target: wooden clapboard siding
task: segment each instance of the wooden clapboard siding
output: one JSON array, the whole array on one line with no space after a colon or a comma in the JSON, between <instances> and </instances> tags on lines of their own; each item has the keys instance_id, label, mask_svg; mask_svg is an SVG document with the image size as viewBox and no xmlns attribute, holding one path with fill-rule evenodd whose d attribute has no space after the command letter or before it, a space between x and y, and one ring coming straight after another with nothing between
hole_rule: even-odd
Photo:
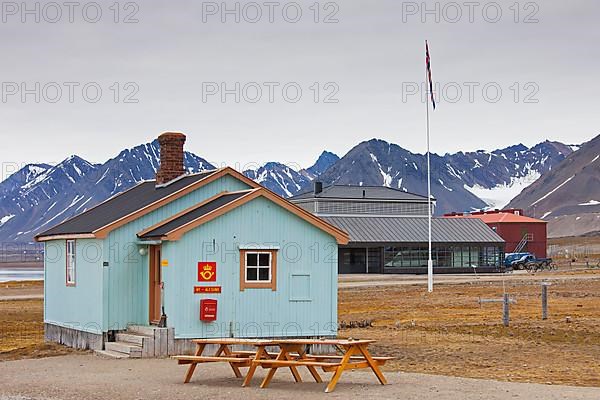
<instances>
[{"instance_id":1,"label":"wooden clapboard siding","mask_svg":"<svg viewBox=\"0 0 600 400\"><path fill-rule=\"evenodd\" d=\"M170 327L174 325L176 338L227 337L232 334L236 337L299 336L328 336L336 334L337 308L337 244L335 238L264 197L259 197L239 207L184 234L179 241L162 243L163 258L169 259L169 267L163 269L163 278L165 282L165 305ZM265 289L247 289L240 291L239 244L244 245L252 244L279 247L277 265L277 290ZM197 282L197 265L198 261L217 261L217 282L209 284L223 287L221 294L194 294L194 286L203 285ZM199 303L202 298L213 298L218 300L218 313L216 323L206 323L199 321ZM310 278L301 291L302 296L295 296L290 286L293 274ZM218 247L216 255L211 253L213 240ZM320 254L314 254L318 247Z\"/></svg>"},{"instance_id":2,"label":"wooden clapboard siding","mask_svg":"<svg viewBox=\"0 0 600 400\"><path fill-rule=\"evenodd\" d=\"M224 176L168 204L120 227L109 233L105 241L105 261L109 262L106 279L107 293L104 299L106 312L106 323L109 330L125 329L128 324L148 324L148 300L148 255L140 256L136 233L168 218L175 214L220 192L242 190L251 188L247 184L229 175ZM171 263L167 256L163 255L162 259L167 259Z\"/></svg>"},{"instance_id":3,"label":"wooden clapboard siding","mask_svg":"<svg viewBox=\"0 0 600 400\"><path fill-rule=\"evenodd\" d=\"M102 263L103 241L96 239L78 239L75 246L76 254L76 260L75 285L67 286L65 281L66 273L66 251L65 240L54 240L46 242L44 260L45 277L44 304L44 322L50 324L97 334L103 332L103 274Z\"/></svg>"}]
</instances>

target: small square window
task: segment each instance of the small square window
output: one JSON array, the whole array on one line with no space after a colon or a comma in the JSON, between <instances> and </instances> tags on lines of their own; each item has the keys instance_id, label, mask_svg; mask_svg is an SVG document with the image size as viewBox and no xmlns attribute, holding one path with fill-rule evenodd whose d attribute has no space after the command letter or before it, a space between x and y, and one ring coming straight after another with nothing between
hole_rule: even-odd
<instances>
[{"instance_id":1,"label":"small square window","mask_svg":"<svg viewBox=\"0 0 600 400\"><path fill-rule=\"evenodd\" d=\"M240 290L247 288L270 288L276 291L276 260L277 250L240 250Z\"/></svg>"},{"instance_id":2,"label":"small square window","mask_svg":"<svg viewBox=\"0 0 600 400\"><path fill-rule=\"evenodd\" d=\"M271 257L271 253L259 252L246 252L245 256L246 258L246 281L266 282L270 282Z\"/></svg>"}]
</instances>

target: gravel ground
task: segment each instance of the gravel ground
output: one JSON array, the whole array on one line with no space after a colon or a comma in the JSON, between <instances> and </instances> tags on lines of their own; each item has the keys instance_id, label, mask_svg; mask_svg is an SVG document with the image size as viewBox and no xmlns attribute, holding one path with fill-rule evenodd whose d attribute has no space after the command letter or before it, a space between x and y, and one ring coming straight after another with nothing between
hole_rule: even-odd
<instances>
[{"instance_id":1,"label":"gravel ground","mask_svg":"<svg viewBox=\"0 0 600 400\"><path fill-rule=\"evenodd\" d=\"M4 362L0 362L0 400L49 399L170 399L191 399L198 398L221 399L280 399L301 395L303 400L322 398L356 398L446 400L498 400L502 399L537 400L579 399L599 400L600 388L580 388L531 384L509 383L429 375L386 372L390 385L380 386L370 371L346 372L333 394L323 394L325 384L312 383L304 373L305 383L294 384L289 371L279 370L269 389L259 389L258 385L265 372L259 370L251 388L241 388L241 381L235 378L226 364L200 365L190 384L182 384L185 366L178 366L174 360L109 360L88 354ZM323 374L324 378L328 378L330 374Z\"/></svg>"}]
</instances>

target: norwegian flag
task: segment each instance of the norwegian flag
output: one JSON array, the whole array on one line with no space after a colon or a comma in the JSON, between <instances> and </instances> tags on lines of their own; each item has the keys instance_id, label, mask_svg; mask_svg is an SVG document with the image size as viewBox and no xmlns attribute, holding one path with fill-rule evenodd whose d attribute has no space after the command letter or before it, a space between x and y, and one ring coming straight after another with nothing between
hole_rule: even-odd
<instances>
[{"instance_id":1,"label":"norwegian flag","mask_svg":"<svg viewBox=\"0 0 600 400\"><path fill-rule=\"evenodd\" d=\"M428 43L426 40L426 65L429 84L429 88L433 109L435 110L436 106L433 89L433 85L431 73L431 63L428 45Z\"/></svg>"}]
</instances>

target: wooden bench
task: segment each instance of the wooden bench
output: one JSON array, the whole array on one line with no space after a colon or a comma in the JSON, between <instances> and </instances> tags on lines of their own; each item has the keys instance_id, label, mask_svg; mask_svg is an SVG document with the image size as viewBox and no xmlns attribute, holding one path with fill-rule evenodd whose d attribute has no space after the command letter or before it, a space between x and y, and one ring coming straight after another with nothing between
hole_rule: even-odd
<instances>
[{"instance_id":1,"label":"wooden bench","mask_svg":"<svg viewBox=\"0 0 600 400\"><path fill-rule=\"evenodd\" d=\"M342 364L343 356L331 355L306 355L305 358L292 360L256 360L252 361L253 364L257 364L264 368L283 367L300 367L304 366L309 367L321 367L326 372L336 371ZM356 369L369 368L369 363L365 357L357 356L350 357L349 362L343 365L343 369L349 370ZM393 357L373 357L371 358L377 366L383 365L388 361L393 359ZM324 360L337 360L337 362L328 362Z\"/></svg>"},{"instance_id":2,"label":"wooden bench","mask_svg":"<svg viewBox=\"0 0 600 400\"><path fill-rule=\"evenodd\" d=\"M238 351L232 351L231 354L234 355L242 357L248 357L252 358L256 355L256 351L245 351L242 350ZM266 352L266 350L263 354L270 357L275 357L279 354L278 353L270 352ZM294 354L291 355L294 356Z\"/></svg>"},{"instance_id":3,"label":"wooden bench","mask_svg":"<svg viewBox=\"0 0 600 400\"><path fill-rule=\"evenodd\" d=\"M238 366L249 366L252 360L251 358L236 357L222 356L191 356L181 355L179 356L174 356L171 358L178 360L179 365L199 363L222 362L234 363Z\"/></svg>"},{"instance_id":4,"label":"wooden bench","mask_svg":"<svg viewBox=\"0 0 600 400\"><path fill-rule=\"evenodd\" d=\"M339 355L319 355L307 354L306 357L315 359L319 360L322 359L341 359L345 356ZM371 356L372 359L384 362L389 361L394 359L394 357L383 357ZM352 356L351 355L350 360L363 360L366 358L363 356Z\"/></svg>"},{"instance_id":5,"label":"wooden bench","mask_svg":"<svg viewBox=\"0 0 600 400\"><path fill-rule=\"evenodd\" d=\"M298 367L304 366L321 367L336 367L340 365L340 363L334 363L322 362L314 360L308 359L304 359L300 360L253 360L252 363L261 365L263 368L282 367L291 367L289 366Z\"/></svg>"},{"instance_id":6,"label":"wooden bench","mask_svg":"<svg viewBox=\"0 0 600 400\"><path fill-rule=\"evenodd\" d=\"M239 368L246 367L252 367L252 360L256 358L270 357L264 353L265 347L273 344L270 340L255 339L219 338L216 339L198 339L193 341L196 345L196 351L194 356L184 355L172 356L172 358L177 360L180 365L185 364L189 365L184 378L184 383L189 383L193 375L198 364L204 363L225 362L229 364L236 377L240 378L244 377ZM215 354L211 356L203 356L202 354L207 345L217 345L218 348ZM230 346L256 346L258 351L238 351L234 352Z\"/></svg>"}]
</instances>

